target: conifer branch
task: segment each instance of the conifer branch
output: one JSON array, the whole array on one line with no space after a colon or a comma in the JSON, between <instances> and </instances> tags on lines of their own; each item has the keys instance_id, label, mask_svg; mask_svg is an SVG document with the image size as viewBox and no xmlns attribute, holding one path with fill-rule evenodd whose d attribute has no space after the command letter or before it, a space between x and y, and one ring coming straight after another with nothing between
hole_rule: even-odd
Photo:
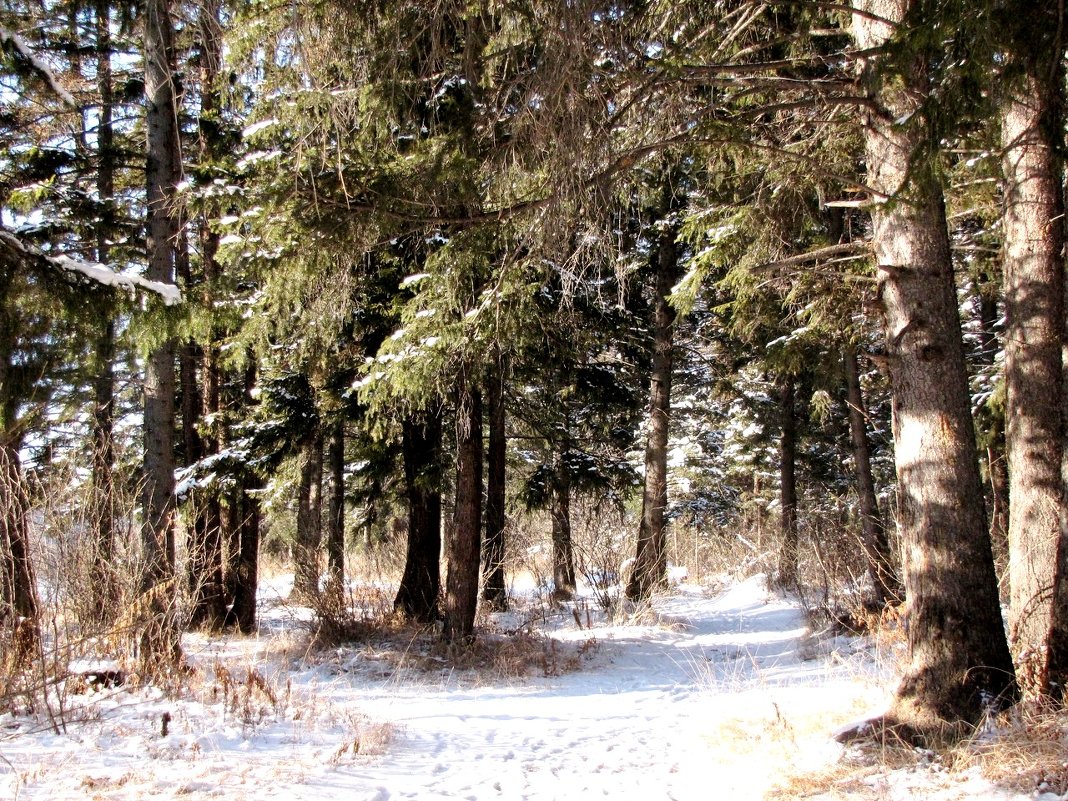
<instances>
[{"instance_id":1,"label":"conifer branch","mask_svg":"<svg viewBox=\"0 0 1068 801\"><path fill-rule=\"evenodd\" d=\"M98 284L129 290L141 289L159 295L167 306L181 302L181 292L177 285L148 280L138 275L126 272L119 272L104 264L75 259L65 255L53 256L44 253L20 240L17 236L5 229L0 229L0 262L14 267L29 266L49 270L59 270L65 273L78 275Z\"/></svg>"},{"instance_id":2,"label":"conifer branch","mask_svg":"<svg viewBox=\"0 0 1068 801\"><path fill-rule=\"evenodd\" d=\"M827 246L771 262L764 263L754 268L759 271L766 271L803 265L832 259L837 260L862 257L870 253L870 243L865 241L854 241Z\"/></svg>"},{"instance_id":3,"label":"conifer branch","mask_svg":"<svg viewBox=\"0 0 1068 801\"><path fill-rule=\"evenodd\" d=\"M0 46L12 53L17 63L41 80L56 94L63 103L74 109L79 109L79 105L72 95L60 84L48 66L38 58L23 40L15 33L4 27L0 26Z\"/></svg>"}]
</instances>

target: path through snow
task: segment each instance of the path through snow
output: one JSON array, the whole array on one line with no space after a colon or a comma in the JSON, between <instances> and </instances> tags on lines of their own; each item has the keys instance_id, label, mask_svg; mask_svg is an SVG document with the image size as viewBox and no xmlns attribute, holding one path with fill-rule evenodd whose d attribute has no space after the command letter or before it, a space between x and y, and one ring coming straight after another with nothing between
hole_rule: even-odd
<instances>
[{"instance_id":1,"label":"path through snow","mask_svg":"<svg viewBox=\"0 0 1068 801\"><path fill-rule=\"evenodd\" d=\"M683 588L655 603L656 625L579 628L569 617L551 636L578 644L597 638L581 671L479 686L446 670L435 680L377 673L350 651L290 675L277 673L278 703L245 683L233 660L262 667L267 653L279 653L278 636L189 642L190 651L206 666L228 652L234 681L213 698L173 700L147 689L96 698L62 736L33 729L29 716L0 715L0 798L64 800L68 799L225 798L229 801L284 799L367 801L604 798L620 799L759 799L786 776L830 764L840 752L828 736L838 725L881 709L889 685L870 649L859 640L812 641L797 605L767 592L759 576L712 598L697 588ZM164 712L172 716L167 737L159 733ZM389 731L389 743L373 743Z\"/></svg>"}]
</instances>

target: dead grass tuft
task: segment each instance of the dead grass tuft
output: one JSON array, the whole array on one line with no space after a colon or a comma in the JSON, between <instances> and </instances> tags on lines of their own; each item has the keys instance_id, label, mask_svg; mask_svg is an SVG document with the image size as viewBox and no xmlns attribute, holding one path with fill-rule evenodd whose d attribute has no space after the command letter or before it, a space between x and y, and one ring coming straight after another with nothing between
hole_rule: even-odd
<instances>
[{"instance_id":1,"label":"dead grass tuft","mask_svg":"<svg viewBox=\"0 0 1068 801\"><path fill-rule=\"evenodd\" d=\"M1068 793L1068 710L1053 710L1039 706L1020 705L1017 709L1010 710L997 721L994 731L965 742L953 752L952 768L956 771L978 769L984 777L998 785L1017 792L1048 792L1059 796Z\"/></svg>"},{"instance_id":2,"label":"dead grass tuft","mask_svg":"<svg viewBox=\"0 0 1068 801\"><path fill-rule=\"evenodd\" d=\"M352 734L342 742L333 754L330 761L334 764L339 764L347 759L353 759L361 757L375 757L385 754L395 735L395 725L387 722L374 721L361 714L352 717L349 724L352 728Z\"/></svg>"},{"instance_id":3,"label":"dead grass tuft","mask_svg":"<svg viewBox=\"0 0 1068 801\"><path fill-rule=\"evenodd\" d=\"M838 762L819 771L788 776L775 787L769 798L779 801L807 798L832 799L883 799L891 797L891 784L909 785L920 775L926 787L962 785L979 777L1011 792L1027 794L1050 793L1058 797L1068 793L1068 711L1021 706L1005 713L991 729L951 744L948 739L929 748L914 747L907 734L898 737L892 727L880 727L881 737L854 741Z\"/></svg>"}]
</instances>

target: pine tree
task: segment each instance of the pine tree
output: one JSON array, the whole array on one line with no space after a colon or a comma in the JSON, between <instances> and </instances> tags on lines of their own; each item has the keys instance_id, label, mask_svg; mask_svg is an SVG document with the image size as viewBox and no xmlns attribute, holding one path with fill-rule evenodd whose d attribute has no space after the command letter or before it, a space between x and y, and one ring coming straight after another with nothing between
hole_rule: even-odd
<instances>
[{"instance_id":1,"label":"pine tree","mask_svg":"<svg viewBox=\"0 0 1068 801\"><path fill-rule=\"evenodd\" d=\"M175 574L174 516L175 512L174 476L175 366L174 342L169 340L157 345L146 361L144 384L144 477L142 541L144 564L141 580L142 591L151 597L153 617L141 637L141 659L152 671L176 656L179 646L173 617L174 589L169 586ZM179 150L175 88L173 12L170 0L148 0L142 18L145 74L147 149L147 167L148 265L146 279L171 284L175 279L176 244L179 232L173 196L180 178Z\"/></svg>"},{"instance_id":2,"label":"pine tree","mask_svg":"<svg viewBox=\"0 0 1068 801\"><path fill-rule=\"evenodd\" d=\"M1004 13L1002 30L1011 31L1000 102L1005 204L1003 220L1004 230L1006 445L1009 476L1009 535L1010 633L1018 683L1028 698L1049 694L1053 631L1064 626L1068 610L1057 607L1058 592L1067 579L1063 573L1068 534L1062 527L1068 515L1061 468L1065 434L1062 344L1065 327L1064 284L1063 165L1058 155L1063 143L1062 41L1054 33L1065 23L1063 9L1011 3Z\"/></svg>"},{"instance_id":3,"label":"pine tree","mask_svg":"<svg viewBox=\"0 0 1068 801\"><path fill-rule=\"evenodd\" d=\"M873 194L873 241L878 269L887 352L894 397L894 435L898 482L899 526L904 545L904 583L909 605L909 666L897 693L891 718L922 736L978 719L989 704L1013 695L1013 669L1003 631L978 467L941 184L935 166L936 153L924 149L930 133L916 114L929 85L928 58L920 40L915 50L899 46L892 78L876 56L867 59L865 77L874 105L867 111L865 131L867 182ZM857 44L866 50L903 42L920 4L855 0L852 25Z\"/></svg>"}]
</instances>

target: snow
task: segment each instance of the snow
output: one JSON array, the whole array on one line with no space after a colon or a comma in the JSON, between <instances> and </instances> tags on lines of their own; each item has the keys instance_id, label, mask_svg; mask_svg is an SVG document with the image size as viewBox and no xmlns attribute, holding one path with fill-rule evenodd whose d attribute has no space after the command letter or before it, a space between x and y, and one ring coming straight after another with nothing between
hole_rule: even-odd
<instances>
[{"instance_id":1,"label":"snow","mask_svg":"<svg viewBox=\"0 0 1068 801\"><path fill-rule=\"evenodd\" d=\"M242 138L246 139L250 138L263 131L280 124L278 119L274 118L270 118L252 124L244 128L242 132Z\"/></svg>"},{"instance_id":2,"label":"snow","mask_svg":"<svg viewBox=\"0 0 1068 801\"><path fill-rule=\"evenodd\" d=\"M538 625L551 636L551 657L578 669L545 670L521 679L493 679L440 662L440 671L395 666L373 640L312 655L296 632L311 619L309 610L285 605L290 576L262 588L259 634L216 638L187 635L184 649L203 677L198 687L171 698L152 688L106 690L65 699L66 734L52 733L44 717L0 715L0 797L21 799L144 798L310 799L341 798L357 801L488 799L760 799L792 777L826 769L843 755L830 735L842 725L882 711L892 682L891 658L866 639L812 636L796 601L769 591L763 576L754 576L716 595L684 583L624 623L611 623L584 599L572 610L528 616L532 606L489 618L486 624L501 630ZM1023 799L970 774L944 793L916 769L884 776L871 798Z\"/></svg>"},{"instance_id":3,"label":"snow","mask_svg":"<svg viewBox=\"0 0 1068 801\"><path fill-rule=\"evenodd\" d=\"M50 256L46 258L61 269L78 273L100 284L128 290L139 288L159 295L167 306L181 302L181 291L176 285L146 279L133 273L115 271L106 265L72 259L66 256Z\"/></svg>"},{"instance_id":4,"label":"snow","mask_svg":"<svg viewBox=\"0 0 1068 801\"><path fill-rule=\"evenodd\" d=\"M181 303L181 292L177 285L150 280L131 272L119 272L104 264L71 258L65 255L48 255L22 242L19 238L5 230L0 230L0 246L5 247L19 258L39 260L61 270L76 273L97 283L130 291L141 289L159 295L167 306Z\"/></svg>"}]
</instances>

